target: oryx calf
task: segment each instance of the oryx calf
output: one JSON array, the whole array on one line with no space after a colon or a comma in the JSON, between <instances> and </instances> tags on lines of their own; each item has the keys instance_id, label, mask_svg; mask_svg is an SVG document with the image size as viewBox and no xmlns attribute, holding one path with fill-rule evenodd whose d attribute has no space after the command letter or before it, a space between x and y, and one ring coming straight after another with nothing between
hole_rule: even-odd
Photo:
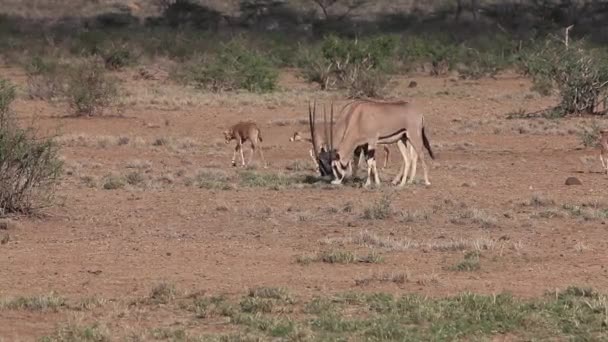
<instances>
[{"instance_id":1,"label":"oryx calf","mask_svg":"<svg viewBox=\"0 0 608 342\"><path fill-rule=\"evenodd\" d=\"M231 127L230 129L223 132L226 144L229 144L231 140L236 140L236 144L232 159L232 166L236 166L236 156L237 152L240 152L242 164L243 167L250 164L253 158L254 152L257 148L260 154L265 169L267 166L265 161L260 143L263 141L260 130L254 122L239 122ZM251 145L251 150L247 165L245 163L242 146L247 141L249 141Z\"/></svg>"},{"instance_id":2,"label":"oryx calf","mask_svg":"<svg viewBox=\"0 0 608 342\"><path fill-rule=\"evenodd\" d=\"M369 150L368 155L368 177L365 185L368 186L371 182L371 176L373 172L376 185L380 183L376 167L375 156L375 149L378 144L389 144L396 143L403 158L403 166L393 181L401 186L405 184L409 167L408 154L406 143L410 143L412 150L411 156L415 161L419 157L423 167L425 184L429 185L427 165L424 159L423 146L427 149L431 158L435 159L424 129L424 117L411 103L403 102L389 102L361 101L352 105L349 111L339 119L346 121L344 131L337 144L334 148L332 143L331 165L334 176L333 184L341 184L346 172L347 167L351 160L353 153L359 146L367 144Z\"/></svg>"},{"instance_id":3,"label":"oryx calf","mask_svg":"<svg viewBox=\"0 0 608 342\"><path fill-rule=\"evenodd\" d=\"M600 144L600 158L602 165L605 170L605 173L608 174L608 129L607 129L600 131L599 146Z\"/></svg>"}]
</instances>

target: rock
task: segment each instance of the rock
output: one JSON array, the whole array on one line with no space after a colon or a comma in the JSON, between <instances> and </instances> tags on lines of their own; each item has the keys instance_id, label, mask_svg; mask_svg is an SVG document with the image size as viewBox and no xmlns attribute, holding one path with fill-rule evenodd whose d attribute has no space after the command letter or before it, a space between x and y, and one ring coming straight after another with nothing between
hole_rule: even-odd
<instances>
[{"instance_id":1,"label":"rock","mask_svg":"<svg viewBox=\"0 0 608 342\"><path fill-rule=\"evenodd\" d=\"M410 88L414 88L418 86L416 85L418 85L416 81L411 81L408 86Z\"/></svg>"},{"instance_id":2,"label":"rock","mask_svg":"<svg viewBox=\"0 0 608 342\"><path fill-rule=\"evenodd\" d=\"M0 219L0 230L11 230L17 228L15 221L13 221L9 219Z\"/></svg>"},{"instance_id":3,"label":"rock","mask_svg":"<svg viewBox=\"0 0 608 342\"><path fill-rule=\"evenodd\" d=\"M8 233L4 233L0 235L0 245L3 245L8 243L10 239L10 237Z\"/></svg>"},{"instance_id":4,"label":"rock","mask_svg":"<svg viewBox=\"0 0 608 342\"><path fill-rule=\"evenodd\" d=\"M582 183L578 178L574 177L568 177L565 182L565 185L569 185L567 186L574 185L582 185Z\"/></svg>"}]
</instances>

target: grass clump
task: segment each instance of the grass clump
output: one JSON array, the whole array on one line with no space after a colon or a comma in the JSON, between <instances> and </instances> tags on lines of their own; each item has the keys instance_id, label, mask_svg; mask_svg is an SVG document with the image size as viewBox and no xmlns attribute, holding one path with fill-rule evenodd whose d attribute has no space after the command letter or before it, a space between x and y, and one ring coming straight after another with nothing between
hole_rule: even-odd
<instances>
[{"instance_id":1,"label":"grass clump","mask_svg":"<svg viewBox=\"0 0 608 342\"><path fill-rule=\"evenodd\" d=\"M130 185L135 186L139 186L144 184L145 183L145 179L144 175L140 172L134 171L136 172L131 172L126 175L125 178L126 182Z\"/></svg>"},{"instance_id":2,"label":"grass clump","mask_svg":"<svg viewBox=\"0 0 608 342\"><path fill-rule=\"evenodd\" d=\"M113 175L108 175L102 180L103 184L103 186L102 186L104 190L115 190L124 188L125 184L125 180L122 177Z\"/></svg>"},{"instance_id":3,"label":"grass clump","mask_svg":"<svg viewBox=\"0 0 608 342\"><path fill-rule=\"evenodd\" d=\"M166 304L175 299L177 295L177 291L174 285L166 282L162 282L153 287L151 290L149 297L150 302L157 304Z\"/></svg>"},{"instance_id":4,"label":"grass clump","mask_svg":"<svg viewBox=\"0 0 608 342\"><path fill-rule=\"evenodd\" d=\"M40 311L55 311L61 307L65 306L65 299L56 295L55 293L49 293L51 294L28 297L16 297L16 298L0 300L0 310L17 310Z\"/></svg>"},{"instance_id":5,"label":"grass clump","mask_svg":"<svg viewBox=\"0 0 608 342\"><path fill-rule=\"evenodd\" d=\"M231 180L228 174L220 170L206 169L200 171L195 178L196 184L201 188L212 190L230 190L232 187L230 182Z\"/></svg>"},{"instance_id":6,"label":"grass clump","mask_svg":"<svg viewBox=\"0 0 608 342\"><path fill-rule=\"evenodd\" d=\"M48 204L53 194L54 187L57 183L62 170L62 164L59 159L57 145L49 138L37 138L32 129L19 127L10 106L15 98L15 87L7 81L0 79L0 216L13 213L29 214L39 207Z\"/></svg>"},{"instance_id":7,"label":"grass clump","mask_svg":"<svg viewBox=\"0 0 608 342\"><path fill-rule=\"evenodd\" d=\"M475 271L480 269L480 253L476 251L472 251L466 253L463 260L450 267L451 270L455 271L468 272Z\"/></svg>"},{"instance_id":8,"label":"grass clump","mask_svg":"<svg viewBox=\"0 0 608 342\"><path fill-rule=\"evenodd\" d=\"M68 101L76 115L85 115L89 116L96 115L102 115L105 110L114 104L118 100L119 92L117 81L107 75L103 67L93 60L88 60L77 65L69 74L67 92Z\"/></svg>"},{"instance_id":9,"label":"grass clump","mask_svg":"<svg viewBox=\"0 0 608 342\"><path fill-rule=\"evenodd\" d=\"M277 189L288 186L293 185L299 181L295 177L278 173L264 173L248 170L243 171L239 172L240 185L244 187L257 187Z\"/></svg>"},{"instance_id":10,"label":"grass clump","mask_svg":"<svg viewBox=\"0 0 608 342\"><path fill-rule=\"evenodd\" d=\"M315 255L302 255L296 257L296 262L305 265L315 262L321 262L331 264L341 264L364 263L381 263L385 259L378 253L373 251L366 255L358 255L350 251L342 250L330 250L320 252Z\"/></svg>"},{"instance_id":11,"label":"grass clump","mask_svg":"<svg viewBox=\"0 0 608 342\"><path fill-rule=\"evenodd\" d=\"M196 318L207 318L221 316L231 316L233 313L233 309L231 305L224 296L201 297L197 296L193 300L192 305L186 305L187 310L195 313Z\"/></svg>"},{"instance_id":12,"label":"grass clump","mask_svg":"<svg viewBox=\"0 0 608 342\"><path fill-rule=\"evenodd\" d=\"M363 213L362 218L368 220L382 220L391 218L394 212L391 205L392 201L391 196L387 195L383 195L380 199L375 201L370 207L365 208Z\"/></svg>"},{"instance_id":13,"label":"grass clump","mask_svg":"<svg viewBox=\"0 0 608 342\"><path fill-rule=\"evenodd\" d=\"M99 324L85 325L68 324L59 328L53 335L45 336L40 339L41 342L107 342L111 340L106 329L100 326Z\"/></svg>"}]
</instances>

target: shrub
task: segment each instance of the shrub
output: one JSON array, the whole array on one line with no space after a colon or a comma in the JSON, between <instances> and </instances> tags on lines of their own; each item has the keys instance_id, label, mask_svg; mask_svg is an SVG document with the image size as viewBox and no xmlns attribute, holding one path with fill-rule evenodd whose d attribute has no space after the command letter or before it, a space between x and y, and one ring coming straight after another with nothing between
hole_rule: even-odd
<instances>
[{"instance_id":1,"label":"shrub","mask_svg":"<svg viewBox=\"0 0 608 342\"><path fill-rule=\"evenodd\" d=\"M255 51L246 48L242 41L235 39L221 47L217 55L212 60L195 64L189 72L193 74L192 81L199 87L209 91L216 92L229 91L239 89L244 89L248 91L262 93L272 91L276 89L278 76L278 72L271 62L269 58Z\"/></svg>"},{"instance_id":2,"label":"shrub","mask_svg":"<svg viewBox=\"0 0 608 342\"><path fill-rule=\"evenodd\" d=\"M25 66L27 77L27 89L29 97L33 99L37 99L50 100L62 95L64 91L64 79L62 70L63 66L58 63L55 59L49 58L45 58L38 56L34 56Z\"/></svg>"},{"instance_id":3,"label":"shrub","mask_svg":"<svg viewBox=\"0 0 608 342\"><path fill-rule=\"evenodd\" d=\"M579 125L580 130L577 134L582 144L586 147L598 147L600 135L601 127L594 121L588 126L583 125Z\"/></svg>"},{"instance_id":4,"label":"shrub","mask_svg":"<svg viewBox=\"0 0 608 342\"><path fill-rule=\"evenodd\" d=\"M608 85L608 63L595 51L587 48L583 41L574 42L567 48L559 41L550 37L541 48L525 55L523 59L524 71L533 76L535 83L545 85L549 82L559 89L560 103L554 113L558 116L563 116L571 114L579 115L583 113L589 114L594 113L600 97L605 91Z\"/></svg>"},{"instance_id":5,"label":"shrub","mask_svg":"<svg viewBox=\"0 0 608 342\"><path fill-rule=\"evenodd\" d=\"M113 44L104 51L103 56L105 67L110 70L118 70L135 63L138 57L133 53L132 48L125 44L118 46Z\"/></svg>"},{"instance_id":6,"label":"shrub","mask_svg":"<svg viewBox=\"0 0 608 342\"><path fill-rule=\"evenodd\" d=\"M30 213L36 208L48 203L53 193L52 188L56 183L61 172L61 163L58 158L56 146L51 139L41 139L34 136L32 129L25 129L18 127L10 110L10 105L15 97L15 89L10 83L4 80L0 80L0 215L5 215L11 213Z\"/></svg>"},{"instance_id":7,"label":"shrub","mask_svg":"<svg viewBox=\"0 0 608 342\"><path fill-rule=\"evenodd\" d=\"M72 69L69 76L67 94L70 105L77 115L101 115L105 109L112 105L116 100L118 96L117 81L107 76L104 69L99 64L92 61L87 61Z\"/></svg>"},{"instance_id":8,"label":"shrub","mask_svg":"<svg viewBox=\"0 0 608 342\"><path fill-rule=\"evenodd\" d=\"M319 83L322 89L326 90L335 86L339 88L348 89L351 97L361 97L366 96L375 97L381 94L389 79L386 74L392 65L391 59L397 42L390 36L385 36L363 40L357 40L345 39L334 36L328 36L323 40L320 50L317 55L309 53L307 58L302 62L305 76L309 81Z\"/></svg>"}]
</instances>

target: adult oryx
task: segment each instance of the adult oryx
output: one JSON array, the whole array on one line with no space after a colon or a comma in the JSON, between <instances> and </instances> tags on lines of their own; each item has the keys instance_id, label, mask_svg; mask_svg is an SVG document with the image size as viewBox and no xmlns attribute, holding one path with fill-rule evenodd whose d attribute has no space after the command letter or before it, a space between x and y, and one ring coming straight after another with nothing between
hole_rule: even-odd
<instances>
[{"instance_id":1,"label":"adult oryx","mask_svg":"<svg viewBox=\"0 0 608 342\"><path fill-rule=\"evenodd\" d=\"M341 116L336 125L341 124L343 128L337 139L337 145L333 144L333 136L330 140L330 152L318 154L320 164L326 168L329 164L334 177L333 184L339 184L343 181L352 160L353 152L363 146L367 146L367 157L368 175L366 186L371 183L371 175L373 171L375 183L380 184L374 156L377 145L397 143L403 158L403 166L393 181L401 186L405 184L409 167L408 154L406 143L410 144L411 157L415 160L420 157L424 173L425 184L430 185L428 178L428 172L424 156L423 145L429 151L430 157L435 159L425 132L423 115L410 103L401 101L397 102L381 102L367 100L354 102L347 112ZM314 124L311 119L311 129ZM413 175L409 182L413 181Z\"/></svg>"}]
</instances>

